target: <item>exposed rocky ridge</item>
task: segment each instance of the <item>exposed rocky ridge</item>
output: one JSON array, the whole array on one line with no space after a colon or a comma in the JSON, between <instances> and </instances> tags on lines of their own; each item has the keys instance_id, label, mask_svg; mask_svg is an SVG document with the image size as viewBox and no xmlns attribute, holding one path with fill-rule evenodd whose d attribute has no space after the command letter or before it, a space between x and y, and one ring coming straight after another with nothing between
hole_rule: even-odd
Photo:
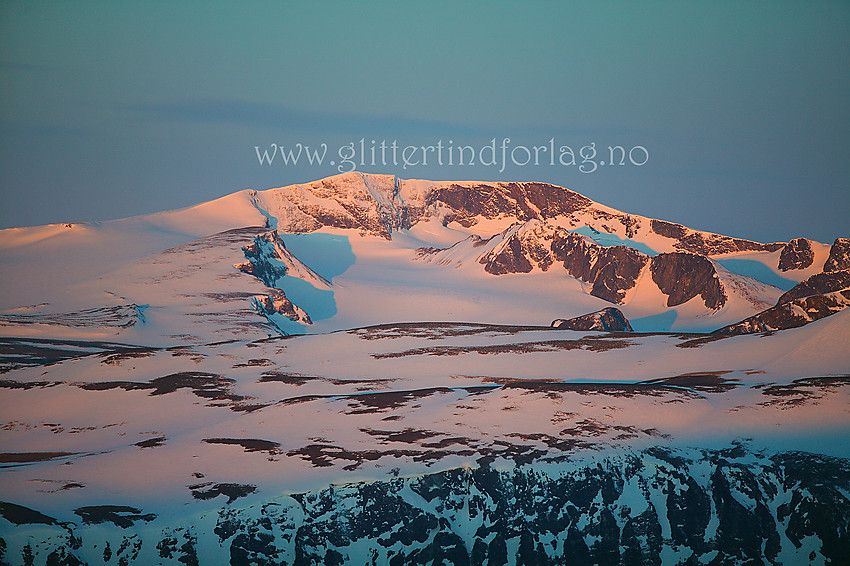
<instances>
[{"instance_id":1,"label":"exposed rocky ridge","mask_svg":"<svg viewBox=\"0 0 850 566\"><path fill-rule=\"evenodd\" d=\"M694 230L679 224L620 212L598 204L575 191L547 183L517 182L473 183L404 181L394 176L351 172L306 184L289 186L253 194L255 207L265 206L277 218L277 227L286 232L308 232L327 227L356 229L390 239L394 231L411 228L419 222L434 217L439 218L445 226L453 222L468 228L478 224L481 219L487 220L512 218L520 222L561 218L573 225L582 225L590 220L597 229L612 233L623 233L628 238L634 238L645 222L650 224L643 229L674 240L673 247L678 250L707 255L715 255L746 251L774 252L784 248L785 243L762 243Z\"/></svg>"},{"instance_id":2,"label":"exposed rocky ridge","mask_svg":"<svg viewBox=\"0 0 850 566\"><path fill-rule=\"evenodd\" d=\"M254 275L269 287L276 287L279 278L287 275L300 278L318 288L330 288L331 284L289 252L277 230L272 230L255 237L253 242L243 248L245 256L248 261L233 265L239 270Z\"/></svg>"},{"instance_id":3,"label":"exposed rocky ridge","mask_svg":"<svg viewBox=\"0 0 850 566\"><path fill-rule=\"evenodd\" d=\"M188 523L157 518L140 532L103 521L95 531L20 506L0 508L6 517L0 558L4 563L79 564L115 560L120 563L198 564L200 556L224 564L351 564L504 566L508 564L640 565L661 563L662 556L687 564L844 564L850 541L850 466L846 460L808 453L788 452L768 456L739 445L722 450L652 448L640 453L615 455L542 470L532 465L502 471L485 464L412 477L332 486L322 490L276 498L247 507L225 505ZM39 543L34 545L26 533L37 532Z\"/></svg>"},{"instance_id":4,"label":"exposed rocky ridge","mask_svg":"<svg viewBox=\"0 0 850 566\"><path fill-rule=\"evenodd\" d=\"M850 269L843 269L845 270L818 273L813 275L801 282L785 293L779 298L777 305L813 295L817 295L842 290L850 287Z\"/></svg>"},{"instance_id":5,"label":"exposed rocky ridge","mask_svg":"<svg viewBox=\"0 0 850 566\"><path fill-rule=\"evenodd\" d=\"M39 325L61 326L76 328L125 328L145 323L145 317L144 312L150 305L138 305L134 303L102 307L97 307L77 311L61 313L38 312L18 313L0 313L0 326Z\"/></svg>"},{"instance_id":6,"label":"exposed rocky ridge","mask_svg":"<svg viewBox=\"0 0 850 566\"><path fill-rule=\"evenodd\" d=\"M781 243L772 243L766 244L738 238L696 231L679 224L651 218L650 223L653 233L679 241L673 245L679 250L706 255L715 255L746 251L765 251L772 252L780 249L785 245Z\"/></svg>"},{"instance_id":7,"label":"exposed rocky ridge","mask_svg":"<svg viewBox=\"0 0 850 566\"><path fill-rule=\"evenodd\" d=\"M724 305L727 299L726 293L715 268L711 261L704 257L696 254L683 252L660 254L652 258L650 268L653 280L662 292L668 296L667 306L670 307L685 303L698 295L702 297L707 308L718 309Z\"/></svg>"},{"instance_id":8,"label":"exposed rocky ridge","mask_svg":"<svg viewBox=\"0 0 850 566\"><path fill-rule=\"evenodd\" d=\"M425 203L429 205L440 204L449 210L443 217L444 223L456 222L467 228L476 224L479 216L488 219L510 216L522 222L534 219L542 220L586 209L592 204L591 200L569 189L545 183L493 183L468 186L456 184L435 187L425 198Z\"/></svg>"},{"instance_id":9,"label":"exposed rocky ridge","mask_svg":"<svg viewBox=\"0 0 850 566\"><path fill-rule=\"evenodd\" d=\"M556 234L552 244L553 253L571 275L593 285L590 294L614 303L622 303L629 290L635 286L642 270L648 263L653 281L664 294L668 296L667 306L671 307L684 303L698 295L702 297L706 307L715 310L721 308L728 298L713 263L703 256L682 252L661 254L651 257L630 247L622 246L604 247L579 234L561 231Z\"/></svg>"},{"instance_id":10,"label":"exposed rocky ridge","mask_svg":"<svg viewBox=\"0 0 850 566\"><path fill-rule=\"evenodd\" d=\"M550 324L554 328L585 331L589 330L608 331L626 331L630 332L634 330L625 316L619 309L612 307L608 307L596 312L569 319L556 319Z\"/></svg>"},{"instance_id":11,"label":"exposed rocky ridge","mask_svg":"<svg viewBox=\"0 0 850 566\"><path fill-rule=\"evenodd\" d=\"M784 302L735 324L724 327L714 332L720 334L746 334L795 328L834 314L850 306L850 288L838 291L808 296Z\"/></svg>"},{"instance_id":12,"label":"exposed rocky ridge","mask_svg":"<svg viewBox=\"0 0 850 566\"><path fill-rule=\"evenodd\" d=\"M560 263L568 274L591 285L589 294L615 304L624 304L628 294L636 285L644 268L649 265L652 271L652 279L662 292L668 296L667 306L675 306L701 295L707 308L715 310L721 308L728 298L715 266L711 261L700 255L683 252L660 254L653 257L626 245L602 246L589 237L533 219L523 224L516 224L487 240L472 236L446 249L424 248L418 249L418 258L443 264L463 263L464 253L476 253L475 248L485 248L475 260L484 266L485 271L494 275L532 272L535 268L546 272L554 263Z\"/></svg>"},{"instance_id":13,"label":"exposed rocky ridge","mask_svg":"<svg viewBox=\"0 0 850 566\"><path fill-rule=\"evenodd\" d=\"M797 238L789 241L782 249L779 260L778 268L783 271L809 268L814 260L814 252L811 245L811 241L805 238Z\"/></svg>"},{"instance_id":14,"label":"exposed rocky ridge","mask_svg":"<svg viewBox=\"0 0 850 566\"><path fill-rule=\"evenodd\" d=\"M829 255L823 268L824 272L850 269L850 239L846 238L837 238L831 246Z\"/></svg>"},{"instance_id":15,"label":"exposed rocky ridge","mask_svg":"<svg viewBox=\"0 0 850 566\"><path fill-rule=\"evenodd\" d=\"M609 233L620 232L611 222L619 223L623 227L626 237L633 238L641 225L642 217L604 209L583 195L559 186L543 183L495 183L470 186L454 184L447 187L437 186L425 196L426 206L438 203L450 209L443 217L443 223L457 222L466 228L475 225L479 217L490 219L505 217L513 217L522 222L534 219L543 221L560 216L574 218L579 213L598 222L599 228ZM655 219L649 219L652 232L678 241L672 245L677 249L705 255L717 255L745 251L760 251L773 252L784 248L784 243L761 243L749 240L693 230L682 225Z\"/></svg>"},{"instance_id":16,"label":"exposed rocky ridge","mask_svg":"<svg viewBox=\"0 0 850 566\"><path fill-rule=\"evenodd\" d=\"M734 324L718 329L714 333L727 334L741 334L780 330L799 327L836 313L850 305L850 270L842 270L814 274L782 295L775 306Z\"/></svg>"}]
</instances>

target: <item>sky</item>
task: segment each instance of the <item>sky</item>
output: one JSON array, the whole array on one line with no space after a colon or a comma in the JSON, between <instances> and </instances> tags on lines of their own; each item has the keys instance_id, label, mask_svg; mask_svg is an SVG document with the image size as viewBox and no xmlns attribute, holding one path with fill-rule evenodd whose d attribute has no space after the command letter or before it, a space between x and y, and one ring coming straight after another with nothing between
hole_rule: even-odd
<instances>
[{"instance_id":1,"label":"sky","mask_svg":"<svg viewBox=\"0 0 850 566\"><path fill-rule=\"evenodd\" d=\"M806 237L827 243L850 234L850 3L846 2L303 2L81 2L0 2L0 228L111 219L189 206L246 188L263 189L327 177L353 165L341 159L350 150L367 149L363 166L355 153L356 170L435 180L536 180L560 184L619 210L675 221L696 228L767 242ZM437 160L436 150L414 150L406 167L400 154L403 147L437 146L470 146L479 159L473 164ZM327 147L322 164L307 162L304 151L297 164L257 159L274 144L290 150ZM610 163L609 145L633 151L622 162ZM380 143L398 145L395 165L388 148L381 162ZM598 153L582 165L581 148L592 145ZM536 145L539 161L523 163ZM486 146L495 146L495 166Z\"/></svg>"}]
</instances>

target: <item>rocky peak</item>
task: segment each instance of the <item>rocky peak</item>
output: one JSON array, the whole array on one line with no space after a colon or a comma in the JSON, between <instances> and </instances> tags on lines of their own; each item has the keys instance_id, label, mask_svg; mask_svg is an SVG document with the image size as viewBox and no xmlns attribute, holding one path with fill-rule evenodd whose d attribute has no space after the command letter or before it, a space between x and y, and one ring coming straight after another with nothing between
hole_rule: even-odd
<instances>
[{"instance_id":1,"label":"rocky peak","mask_svg":"<svg viewBox=\"0 0 850 566\"><path fill-rule=\"evenodd\" d=\"M831 246L829 255L824 267L824 272L850 269L850 239L846 238L837 238Z\"/></svg>"},{"instance_id":2,"label":"rocky peak","mask_svg":"<svg viewBox=\"0 0 850 566\"><path fill-rule=\"evenodd\" d=\"M273 189L255 194L252 202L265 215L274 217L278 228L285 232L311 232L325 227L353 229L390 239L395 231L407 229L428 218L436 217L445 225L455 222L469 229L483 219L512 219L521 223L533 220L545 221L560 217L570 228L590 224L596 229L630 238L636 237L645 223L649 223L648 231L671 239L673 249L710 256L746 251L772 252L787 248L787 264L806 262L805 242L801 240L790 246L784 243L764 243L693 230L680 224L623 213L598 204L576 192L553 184L533 182L499 182L495 183L404 181L392 175L367 174L355 171L309 183Z\"/></svg>"},{"instance_id":3,"label":"rocky peak","mask_svg":"<svg viewBox=\"0 0 850 566\"><path fill-rule=\"evenodd\" d=\"M253 242L242 248L247 261L234 265L238 270L254 275L268 287L276 287L278 279L286 275L303 279L317 288L326 289L331 289L331 283L319 275L293 255L286 247L277 230L272 230L255 237Z\"/></svg>"},{"instance_id":4,"label":"rocky peak","mask_svg":"<svg viewBox=\"0 0 850 566\"><path fill-rule=\"evenodd\" d=\"M256 311L265 316L274 324L273 315L279 314L301 324L312 324L309 314L303 309L291 301L280 287L280 280L285 276L300 278L319 289L332 289L331 283L316 273L291 253L286 246L276 229L256 236L252 242L242 248L247 261L233 265L236 269L256 277L267 287L267 294L254 296L251 302Z\"/></svg>"},{"instance_id":5,"label":"rocky peak","mask_svg":"<svg viewBox=\"0 0 850 566\"><path fill-rule=\"evenodd\" d=\"M402 182L394 175L379 175L351 172L308 183L273 189L255 195L256 206L261 206L277 218L277 227L283 231L293 233L314 231L324 227L359 229L364 232L390 239L393 231L408 228L418 220L417 214L421 216L421 206L405 202L401 190Z\"/></svg>"},{"instance_id":6,"label":"rocky peak","mask_svg":"<svg viewBox=\"0 0 850 566\"><path fill-rule=\"evenodd\" d=\"M705 257L697 254L682 252L660 254L652 258L650 268L653 280L662 292L668 296L667 307L680 305L699 295L703 300L707 308L716 310L722 307L727 300L727 296L713 263Z\"/></svg>"},{"instance_id":7,"label":"rocky peak","mask_svg":"<svg viewBox=\"0 0 850 566\"><path fill-rule=\"evenodd\" d=\"M629 321L619 309L612 307L608 307L599 311L592 313L569 319L556 319L550 324L554 328L585 331L587 330L610 331L633 331Z\"/></svg>"},{"instance_id":8,"label":"rocky peak","mask_svg":"<svg viewBox=\"0 0 850 566\"><path fill-rule=\"evenodd\" d=\"M785 271L809 268L814 260L814 253L810 241L805 238L796 238L788 242L782 249L779 260L778 266L780 270Z\"/></svg>"},{"instance_id":9,"label":"rocky peak","mask_svg":"<svg viewBox=\"0 0 850 566\"><path fill-rule=\"evenodd\" d=\"M553 264L554 260L551 248L556 229L536 219L522 224L513 225L501 234L502 240L495 248L484 254L478 260L487 272L496 275L511 273L527 273L532 271L535 265L545 272Z\"/></svg>"}]
</instances>

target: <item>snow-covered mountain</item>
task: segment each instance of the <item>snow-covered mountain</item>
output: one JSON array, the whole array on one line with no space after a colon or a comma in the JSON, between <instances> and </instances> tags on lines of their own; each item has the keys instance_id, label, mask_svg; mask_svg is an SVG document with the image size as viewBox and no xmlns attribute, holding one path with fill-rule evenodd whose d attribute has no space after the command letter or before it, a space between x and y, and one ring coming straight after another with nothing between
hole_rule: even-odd
<instances>
[{"instance_id":1,"label":"snow-covered mountain","mask_svg":"<svg viewBox=\"0 0 850 566\"><path fill-rule=\"evenodd\" d=\"M248 331L258 337L277 333L320 332L397 320L468 320L504 324L545 324L557 317L575 317L616 304L637 330L712 330L736 323L774 306L781 293L822 270L832 251L840 248L802 239L766 244L691 230L676 224L619 212L562 187L537 183L467 183L416 181L353 172L311 183L261 191L244 191L187 209L110 222L14 229L0 232L0 260L4 267L0 322L6 335L56 335L164 343L176 336L203 341ZM48 323L95 309L127 309L134 305L144 310L146 325L79 328ZM192 322L204 313L211 313L200 325Z\"/></svg>"},{"instance_id":2,"label":"snow-covered mountain","mask_svg":"<svg viewBox=\"0 0 850 566\"><path fill-rule=\"evenodd\" d=\"M12 564L624 564L841 563L850 544L850 453L848 449L850 386L850 240L822 244L802 238L767 244L697 231L670 222L619 212L562 187L539 183L433 182L351 172L304 185L236 193L196 207L121 220L0 230L0 562Z\"/></svg>"}]
</instances>

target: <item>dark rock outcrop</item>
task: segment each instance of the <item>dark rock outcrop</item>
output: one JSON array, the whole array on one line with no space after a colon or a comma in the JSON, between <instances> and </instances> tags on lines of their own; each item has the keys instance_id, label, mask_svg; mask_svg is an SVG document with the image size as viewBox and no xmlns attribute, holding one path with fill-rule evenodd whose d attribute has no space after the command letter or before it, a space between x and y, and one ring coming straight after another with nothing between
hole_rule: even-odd
<instances>
[{"instance_id":1,"label":"dark rock outcrop","mask_svg":"<svg viewBox=\"0 0 850 566\"><path fill-rule=\"evenodd\" d=\"M627 291L633 288L641 271L649 260L649 256L629 247L621 246L603 247L579 234L560 231L555 234L552 244L552 249L555 259L562 262L566 271L574 277L593 285L590 294L613 303L622 303Z\"/></svg>"},{"instance_id":2,"label":"dark rock outcrop","mask_svg":"<svg viewBox=\"0 0 850 566\"><path fill-rule=\"evenodd\" d=\"M287 272L286 266L274 252L275 243L283 244L277 232L274 231L257 236L253 242L242 248L247 261L233 266L241 271L254 276L261 280L268 287L275 287L279 278L285 276Z\"/></svg>"},{"instance_id":3,"label":"dark rock outcrop","mask_svg":"<svg viewBox=\"0 0 850 566\"><path fill-rule=\"evenodd\" d=\"M727 296L714 266L711 261L700 255L683 252L660 254L652 258L650 268L653 280L662 292L668 296L667 306L672 307L685 303L698 295L702 297L706 307L712 309L719 309L726 303Z\"/></svg>"},{"instance_id":4,"label":"dark rock outcrop","mask_svg":"<svg viewBox=\"0 0 850 566\"><path fill-rule=\"evenodd\" d=\"M785 271L809 268L814 260L814 253L810 241L805 238L797 238L790 241L784 246L780 255L778 266L780 270Z\"/></svg>"},{"instance_id":5,"label":"dark rock outcrop","mask_svg":"<svg viewBox=\"0 0 850 566\"><path fill-rule=\"evenodd\" d=\"M478 222L477 216L492 219L502 216L512 216L523 222L534 218L542 220L584 209L591 205L592 201L576 192L554 185L543 183L495 183L466 186L455 184L436 187L426 195L425 201L426 205L440 204L449 209L443 220L447 224L454 221L466 227L472 226Z\"/></svg>"},{"instance_id":6,"label":"dark rock outcrop","mask_svg":"<svg viewBox=\"0 0 850 566\"><path fill-rule=\"evenodd\" d=\"M715 234L695 231L679 224L656 219L652 219L650 223L652 231L662 236L679 241L674 244L675 249L705 255L715 255L745 251L765 251L772 252L781 249L786 244L780 243L771 243L765 244L748 240Z\"/></svg>"},{"instance_id":7,"label":"dark rock outcrop","mask_svg":"<svg viewBox=\"0 0 850 566\"><path fill-rule=\"evenodd\" d=\"M0 517L11 523L16 525L27 524L38 524L55 525L60 524L55 519L27 507L8 502L0 501Z\"/></svg>"},{"instance_id":8,"label":"dark rock outcrop","mask_svg":"<svg viewBox=\"0 0 850 566\"><path fill-rule=\"evenodd\" d=\"M521 241L516 237L511 237L498 254L494 254L488 257L483 257L480 261L484 266L485 271L494 275L499 275L511 273L528 273L532 271L533 266L526 254Z\"/></svg>"},{"instance_id":9,"label":"dark rock outcrop","mask_svg":"<svg viewBox=\"0 0 850 566\"><path fill-rule=\"evenodd\" d=\"M634 330L625 316L619 309L612 307L608 307L596 312L569 319L556 319L550 324L554 328L573 330L626 331L630 332Z\"/></svg>"},{"instance_id":10,"label":"dark rock outcrop","mask_svg":"<svg viewBox=\"0 0 850 566\"><path fill-rule=\"evenodd\" d=\"M657 219L652 219L650 224L653 232L662 236L673 239L679 239L683 237L687 234L688 230L686 227L680 224Z\"/></svg>"},{"instance_id":11,"label":"dark rock outcrop","mask_svg":"<svg viewBox=\"0 0 850 566\"><path fill-rule=\"evenodd\" d=\"M781 296L775 306L734 324L718 329L714 333L725 334L740 334L770 331L799 327L836 313L850 305L850 270L816 273L800 283Z\"/></svg>"},{"instance_id":12,"label":"dark rock outcrop","mask_svg":"<svg viewBox=\"0 0 850 566\"><path fill-rule=\"evenodd\" d=\"M813 295L784 302L737 323L718 329L713 333L722 334L744 334L780 330L799 327L834 314L846 308L850 303L850 288L839 291L817 295Z\"/></svg>"},{"instance_id":13,"label":"dark rock outcrop","mask_svg":"<svg viewBox=\"0 0 850 566\"><path fill-rule=\"evenodd\" d=\"M850 239L846 238L837 238L831 246L829 255L824 267L824 272L843 270L850 269Z\"/></svg>"},{"instance_id":14,"label":"dark rock outcrop","mask_svg":"<svg viewBox=\"0 0 850 566\"><path fill-rule=\"evenodd\" d=\"M268 295L258 295L253 298L253 305L257 311L266 316L274 314L280 314L295 322L306 324L313 324L308 313L290 301L286 296L284 292L278 289L268 288Z\"/></svg>"},{"instance_id":15,"label":"dark rock outcrop","mask_svg":"<svg viewBox=\"0 0 850 566\"><path fill-rule=\"evenodd\" d=\"M850 288L850 269L846 269L839 271L825 272L812 275L789 290L781 296L777 302L778 305L809 296L823 294Z\"/></svg>"},{"instance_id":16,"label":"dark rock outcrop","mask_svg":"<svg viewBox=\"0 0 850 566\"><path fill-rule=\"evenodd\" d=\"M510 273L526 273L531 272L535 265L545 272L555 262L551 250L555 230L548 226L535 220L517 229L513 227L507 229L514 232L509 236L492 251L482 256L478 261L483 265L486 272L495 275L500 275Z\"/></svg>"},{"instance_id":17,"label":"dark rock outcrop","mask_svg":"<svg viewBox=\"0 0 850 566\"><path fill-rule=\"evenodd\" d=\"M61 326L75 328L126 328L146 322L144 312L150 306L132 303L118 305L92 308L76 311L60 313L0 313L0 327L7 326L42 325Z\"/></svg>"},{"instance_id":18,"label":"dark rock outcrop","mask_svg":"<svg viewBox=\"0 0 850 566\"><path fill-rule=\"evenodd\" d=\"M623 304L629 290L634 288L642 271L647 264L651 265L653 281L668 298L667 306L679 305L698 295L702 296L707 308L718 309L726 303L727 296L713 263L702 255L683 252L663 254L653 257L627 246L603 246L588 237L543 223L537 220L532 220L521 227L513 226L502 234L503 240L491 251L481 256L479 260L487 272L496 275L512 273L528 273L537 267L544 271L548 270L555 261L562 263L565 270L572 276L591 285L590 294L616 304ZM420 250L421 255L432 255L442 250Z\"/></svg>"}]
</instances>

